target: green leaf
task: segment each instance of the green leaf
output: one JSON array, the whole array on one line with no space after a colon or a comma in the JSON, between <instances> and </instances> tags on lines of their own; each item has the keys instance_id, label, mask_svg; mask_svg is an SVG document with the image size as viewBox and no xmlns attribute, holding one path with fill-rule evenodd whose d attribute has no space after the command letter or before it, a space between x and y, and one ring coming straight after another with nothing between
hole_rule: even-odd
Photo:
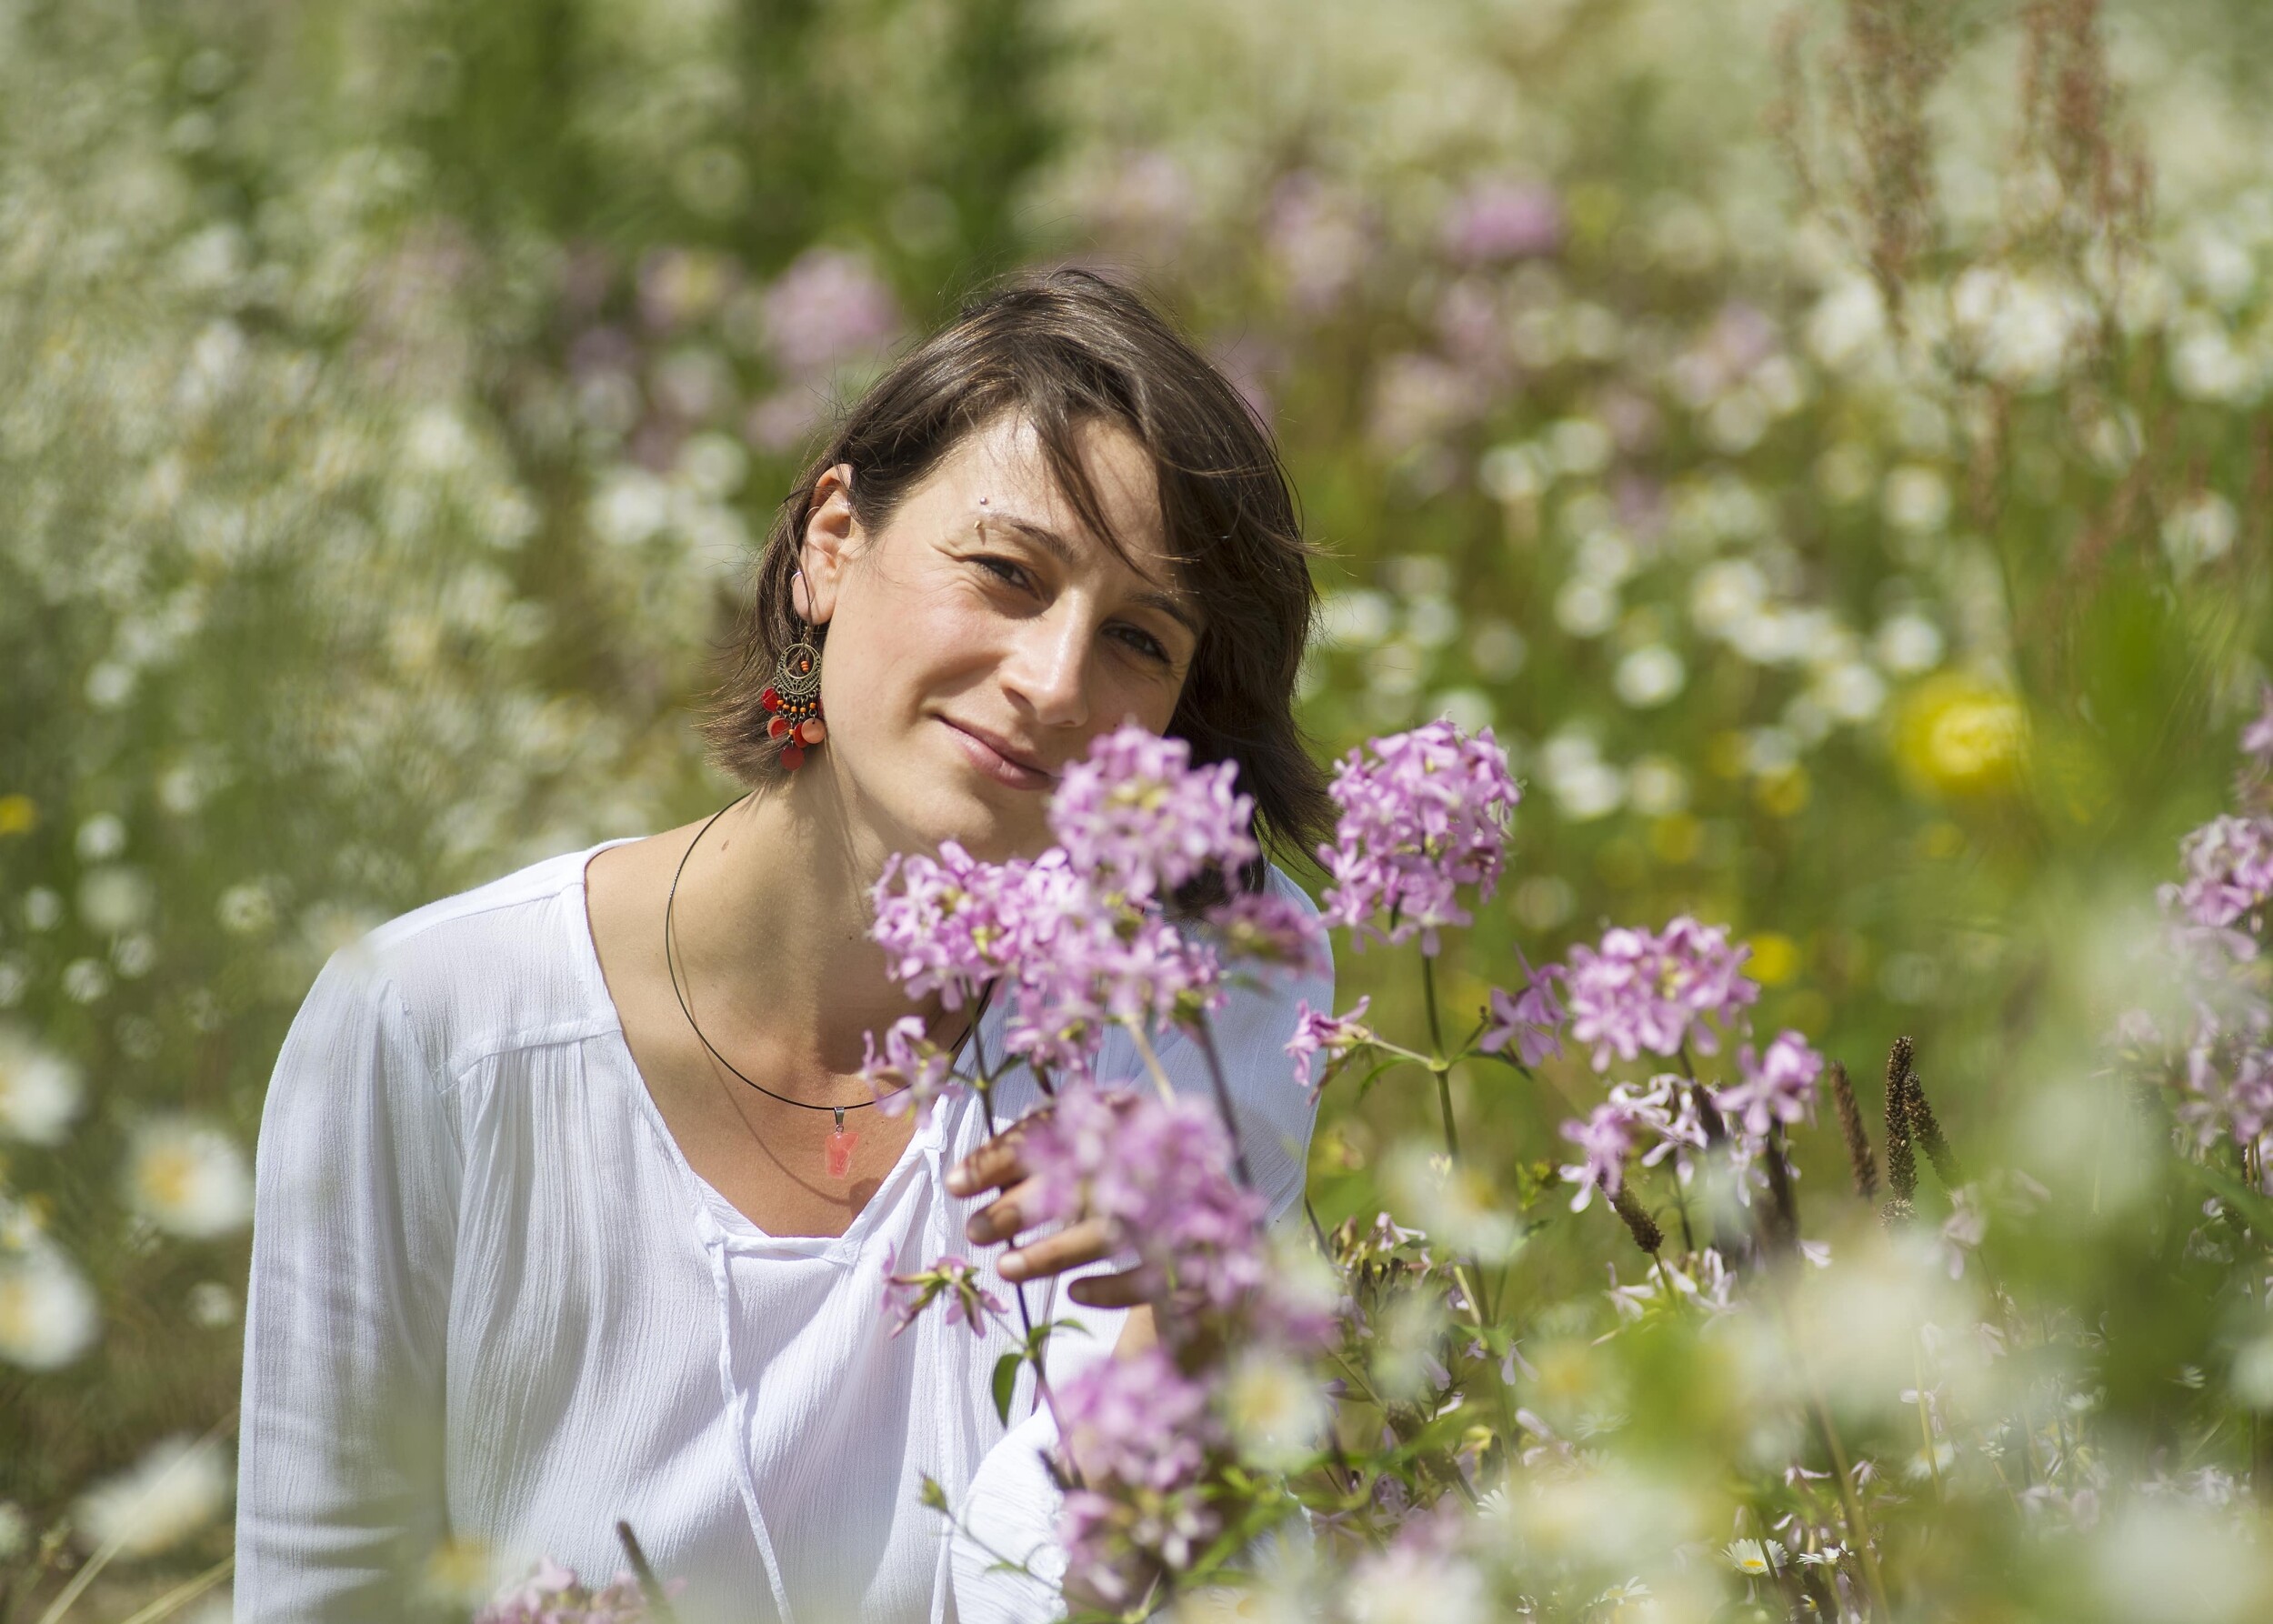
<instances>
[{"instance_id":1,"label":"green leaf","mask_svg":"<svg viewBox=\"0 0 2273 1624\"><path fill-rule=\"evenodd\" d=\"M2226 1170L2210 1165L2188 1159L2181 1162L2182 1168L2199 1184L2207 1188L2268 1242L2273 1242L2273 1200L2253 1190Z\"/></svg>"},{"instance_id":2,"label":"green leaf","mask_svg":"<svg viewBox=\"0 0 2273 1624\"><path fill-rule=\"evenodd\" d=\"M1018 1371L1025 1357L1021 1353L1014 1351L1002 1355L996 1362L992 1377L992 1393L999 1418L1007 1426Z\"/></svg>"},{"instance_id":3,"label":"green leaf","mask_svg":"<svg viewBox=\"0 0 2273 1624\"><path fill-rule=\"evenodd\" d=\"M1388 1070L1402 1063L1401 1058L1393 1057L1376 1065L1366 1074L1358 1085L1356 1098L1362 1101L1379 1077Z\"/></svg>"}]
</instances>

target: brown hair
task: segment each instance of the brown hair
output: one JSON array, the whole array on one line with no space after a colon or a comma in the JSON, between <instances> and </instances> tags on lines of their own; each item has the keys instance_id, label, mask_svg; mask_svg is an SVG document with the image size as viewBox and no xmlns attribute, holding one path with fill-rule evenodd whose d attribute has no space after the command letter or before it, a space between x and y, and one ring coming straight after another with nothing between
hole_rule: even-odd
<instances>
[{"instance_id":1,"label":"brown hair","mask_svg":"<svg viewBox=\"0 0 2273 1624\"><path fill-rule=\"evenodd\" d=\"M1294 496L1270 435L1225 376L1134 291L1086 269L1025 274L966 303L955 319L906 353L844 416L781 506L755 569L755 588L726 648L699 727L718 766L752 787L778 782L785 775L762 700L781 651L802 637L817 644L826 633L796 617L790 594L816 481L829 466L850 465L853 513L865 529L876 531L961 438L1015 410L1035 427L1051 473L1086 527L1120 551L1077 451L1077 430L1097 420L1125 426L1148 452L1155 468L1168 549L1206 620L1168 734L1188 741L1197 762L1237 761L1239 788L1256 800L1259 835L1278 855L1308 857L1332 825L1332 804L1292 713L1297 673L1317 606Z\"/></svg>"}]
</instances>

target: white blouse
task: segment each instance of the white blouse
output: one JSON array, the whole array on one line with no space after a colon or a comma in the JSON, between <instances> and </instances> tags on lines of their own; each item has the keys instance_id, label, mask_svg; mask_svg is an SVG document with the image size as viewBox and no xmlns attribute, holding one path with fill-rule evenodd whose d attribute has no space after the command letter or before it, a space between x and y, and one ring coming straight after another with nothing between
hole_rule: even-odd
<instances>
[{"instance_id":1,"label":"white blouse","mask_svg":"<svg viewBox=\"0 0 2273 1624\"><path fill-rule=\"evenodd\" d=\"M406 1590L436 1583L445 1540L508 1578L546 1555L597 1582L625 1566L615 1525L627 1519L659 1574L686 1581L677 1606L686 1623L952 1620L1034 1617L1036 1590L950 1549L946 1518L919 1503L924 1478L936 1480L974 1526L1047 1528L1032 1451L1050 1437L1022 1375L1008 1442L989 1393L993 1367L1015 1338L998 1326L976 1336L932 1311L896 1339L879 1307L887 1250L906 1268L968 1248L962 1228L974 1203L946 1195L944 1171L989 1132L976 1099L941 1107L840 1238L769 1237L691 1170L637 1072L602 976L585 909L585 863L610 842L543 861L388 922L324 966L283 1044L262 1121L242 1403L235 1604L240 1621L395 1619ZM1327 1007L1331 975L1234 991L1216 1019L1248 1164L1277 1221L1298 1203L1313 1112L1283 1053L1297 998ZM1122 1314L1078 1308L1049 1280L1026 1288L1034 1317L1079 1318L1093 1333L1053 1340L1053 1379L1112 1349ZM1171 1035L1159 1057L1178 1089L1209 1092L1197 1047ZM1036 1098L1023 1072L996 1090L1004 1121ZM1107 1046L1103 1077L1142 1076L1125 1038ZM999 1005L981 1023L989 1053L1003 1052Z\"/></svg>"}]
</instances>

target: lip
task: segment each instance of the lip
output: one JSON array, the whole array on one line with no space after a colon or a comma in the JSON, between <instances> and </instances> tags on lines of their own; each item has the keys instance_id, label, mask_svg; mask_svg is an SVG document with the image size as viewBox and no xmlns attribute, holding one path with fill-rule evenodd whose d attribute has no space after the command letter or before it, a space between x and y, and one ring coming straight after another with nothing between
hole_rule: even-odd
<instances>
[{"instance_id":1,"label":"lip","mask_svg":"<svg viewBox=\"0 0 2273 1624\"><path fill-rule=\"evenodd\" d=\"M969 761L984 775L1008 787L1025 789L1046 789L1056 784L1056 775L1044 767L1028 754L1013 746L1012 742L982 727L941 716L940 720L953 732Z\"/></svg>"}]
</instances>

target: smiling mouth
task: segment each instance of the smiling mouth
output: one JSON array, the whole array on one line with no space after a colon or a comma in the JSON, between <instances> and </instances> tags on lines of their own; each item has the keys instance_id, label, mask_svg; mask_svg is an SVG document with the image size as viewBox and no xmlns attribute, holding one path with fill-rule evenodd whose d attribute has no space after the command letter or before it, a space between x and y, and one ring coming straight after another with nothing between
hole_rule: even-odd
<instances>
[{"instance_id":1,"label":"smiling mouth","mask_svg":"<svg viewBox=\"0 0 2273 1624\"><path fill-rule=\"evenodd\" d=\"M986 776L1012 787L1036 789L1054 787L1057 777L1002 737L943 717L939 718L955 734L967 758Z\"/></svg>"}]
</instances>

